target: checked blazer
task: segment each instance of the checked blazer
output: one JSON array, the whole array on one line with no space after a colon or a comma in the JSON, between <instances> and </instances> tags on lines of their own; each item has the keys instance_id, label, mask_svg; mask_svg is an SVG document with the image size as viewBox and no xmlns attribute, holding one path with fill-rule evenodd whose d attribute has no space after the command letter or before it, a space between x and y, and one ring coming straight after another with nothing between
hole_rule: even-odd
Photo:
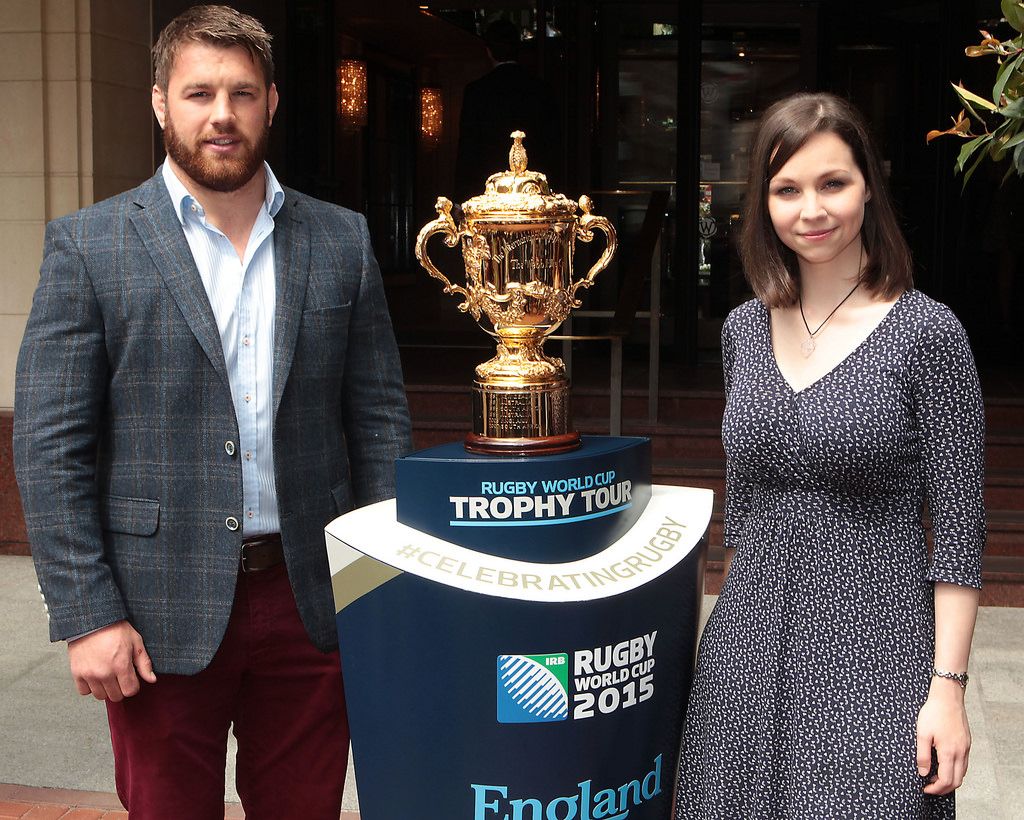
<instances>
[{"instance_id":1,"label":"checked blazer","mask_svg":"<svg viewBox=\"0 0 1024 820\"><path fill-rule=\"evenodd\" d=\"M35 565L49 614L51 640L66 639L126 618L141 634L158 672L193 674L209 664L224 635L233 600L243 534L229 519L242 519L242 473L236 445L239 437L222 347L210 304L160 173L137 188L48 224L43 264L17 365L15 409L15 463ZM394 460L410 449L410 427L398 355L381 282L363 217L285 188L285 203L276 216L274 232L276 298L273 379L273 453L281 532L289 577L301 617L312 642L325 652L337 645L323 527L338 514L394 494Z\"/></svg>"}]
</instances>

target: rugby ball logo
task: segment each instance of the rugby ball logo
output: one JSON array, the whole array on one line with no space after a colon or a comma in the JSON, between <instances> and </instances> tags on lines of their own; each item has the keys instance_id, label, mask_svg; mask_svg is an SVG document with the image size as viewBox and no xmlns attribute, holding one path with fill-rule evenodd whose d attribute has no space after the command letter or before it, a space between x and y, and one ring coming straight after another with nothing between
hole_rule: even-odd
<instances>
[{"instance_id":1,"label":"rugby ball logo","mask_svg":"<svg viewBox=\"0 0 1024 820\"><path fill-rule=\"evenodd\" d=\"M532 723L562 721L568 718L568 655L564 653L553 653L542 655L499 655L497 659L497 721L503 723Z\"/></svg>"}]
</instances>

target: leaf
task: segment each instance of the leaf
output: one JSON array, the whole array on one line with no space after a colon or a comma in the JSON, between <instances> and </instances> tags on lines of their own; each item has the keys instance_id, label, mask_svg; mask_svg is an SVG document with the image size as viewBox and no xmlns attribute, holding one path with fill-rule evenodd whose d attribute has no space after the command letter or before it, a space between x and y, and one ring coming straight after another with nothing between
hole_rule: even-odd
<instances>
[{"instance_id":1,"label":"leaf","mask_svg":"<svg viewBox=\"0 0 1024 820\"><path fill-rule=\"evenodd\" d=\"M1017 99L1005 106L997 109L998 113L1004 117L1016 119L1024 119L1024 97Z\"/></svg>"},{"instance_id":2,"label":"leaf","mask_svg":"<svg viewBox=\"0 0 1024 820\"><path fill-rule=\"evenodd\" d=\"M982 161L985 157L985 152L979 150L971 166L964 175L963 188L966 188L966 186L971 177Z\"/></svg>"},{"instance_id":3,"label":"leaf","mask_svg":"<svg viewBox=\"0 0 1024 820\"><path fill-rule=\"evenodd\" d=\"M1016 140L1021 124L1018 120L1012 119L1006 119L992 134L992 142L990 146L990 153L994 161L1001 161L1005 156L1007 150L1017 144Z\"/></svg>"},{"instance_id":4,"label":"leaf","mask_svg":"<svg viewBox=\"0 0 1024 820\"><path fill-rule=\"evenodd\" d=\"M941 136L952 135L958 136L962 138L968 138L973 136L969 131L965 131L954 127L944 131L934 130L929 131L926 135L926 144Z\"/></svg>"},{"instance_id":5,"label":"leaf","mask_svg":"<svg viewBox=\"0 0 1024 820\"><path fill-rule=\"evenodd\" d=\"M1024 60L1024 51L1012 60L1003 63L998 70L992 96L993 101L999 102L1008 81L1017 73L1023 58Z\"/></svg>"},{"instance_id":6,"label":"leaf","mask_svg":"<svg viewBox=\"0 0 1024 820\"><path fill-rule=\"evenodd\" d=\"M1024 91L1024 72L1019 71L1010 77L1005 86L1003 92L1004 96L1011 100L1022 96L1022 91Z\"/></svg>"},{"instance_id":7,"label":"leaf","mask_svg":"<svg viewBox=\"0 0 1024 820\"><path fill-rule=\"evenodd\" d=\"M994 103L972 92L960 85L953 84L954 91L965 105L969 106L973 103L991 112L995 111L997 107Z\"/></svg>"},{"instance_id":8,"label":"leaf","mask_svg":"<svg viewBox=\"0 0 1024 820\"><path fill-rule=\"evenodd\" d=\"M970 114L977 122L987 129L987 124L983 118L978 114L970 104L964 103L966 112Z\"/></svg>"},{"instance_id":9,"label":"leaf","mask_svg":"<svg viewBox=\"0 0 1024 820\"><path fill-rule=\"evenodd\" d=\"M986 141L991 140L991 135L986 134L975 138L964 144L960 152L956 161L956 168L959 172L963 172L965 166L975 152L979 150Z\"/></svg>"},{"instance_id":10,"label":"leaf","mask_svg":"<svg viewBox=\"0 0 1024 820\"><path fill-rule=\"evenodd\" d=\"M974 136L971 132L970 122L966 117L966 110L961 110L956 118L951 118L953 121L953 126L944 131L934 129L928 132L926 136L926 144L939 137L945 135L955 135L965 138Z\"/></svg>"},{"instance_id":11,"label":"leaf","mask_svg":"<svg viewBox=\"0 0 1024 820\"><path fill-rule=\"evenodd\" d=\"M1000 6L1003 15L1011 26L1019 32L1024 32L1024 5L1018 0L1001 0Z\"/></svg>"},{"instance_id":12,"label":"leaf","mask_svg":"<svg viewBox=\"0 0 1024 820\"><path fill-rule=\"evenodd\" d=\"M1014 163L1018 176L1024 177L1024 142L1015 148L1013 156Z\"/></svg>"},{"instance_id":13,"label":"leaf","mask_svg":"<svg viewBox=\"0 0 1024 820\"><path fill-rule=\"evenodd\" d=\"M1024 142L1024 131L1020 131L1004 143L1001 147L1004 150L1008 150L1013 147L1017 146Z\"/></svg>"}]
</instances>

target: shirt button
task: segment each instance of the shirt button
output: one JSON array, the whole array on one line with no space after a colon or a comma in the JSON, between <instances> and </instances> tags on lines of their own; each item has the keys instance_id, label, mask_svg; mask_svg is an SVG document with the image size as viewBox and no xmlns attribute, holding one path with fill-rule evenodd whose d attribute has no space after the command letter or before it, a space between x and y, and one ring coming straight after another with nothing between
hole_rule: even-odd
<instances>
[{"instance_id":1,"label":"shirt button","mask_svg":"<svg viewBox=\"0 0 1024 820\"><path fill-rule=\"evenodd\" d=\"M247 403L251 401L251 396L250 394L246 394L244 398L244 399Z\"/></svg>"},{"instance_id":2,"label":"shirt button","mask_svg":"<svg viewBox=\"0 0 1024 820\"><path fill-rule=\"evenodd\" d=\"M192 212L196 212L197 211L197 207L196 204L192 203L190 207Z\"/></svg>"},{"instance_id":3,"label":"shirt button","mask_svg":"<svg viewBox=\"0 0 1024 820\"><path fill-rule=\"evenodd\" d=\"M235 456L236 448L234 442L229 440L224 443L224 449L227 455L231 456Z\"/></svg>"},{"instance_id":4,"label":"shirt button","mask_svg":"<svg viewBox=\"0 0 1024 820\"><path fill-rule=\"evenodd\" d=\"M233 532L238 530L240 526L238 519L232 516L230 516L225 519L225 525L227 529Z\"/></svg>"}]
</instances>

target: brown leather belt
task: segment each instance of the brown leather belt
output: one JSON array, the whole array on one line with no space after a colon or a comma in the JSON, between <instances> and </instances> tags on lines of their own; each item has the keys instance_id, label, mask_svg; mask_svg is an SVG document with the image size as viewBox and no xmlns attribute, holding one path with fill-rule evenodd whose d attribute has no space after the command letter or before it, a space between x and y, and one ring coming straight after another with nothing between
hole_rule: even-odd
<instances>
[{"instance_id":1,"label":"brown leather belt","mask_svg":"<svg viewBox=\"0 0 1024 820\"><path fill-rule=\"evenodd\" d=\"M242 544L240 565L243 572L252 572L268 569L284 562L284 554L280 533L270 533L245 539Z\"/></svg>"}]
</instances>

